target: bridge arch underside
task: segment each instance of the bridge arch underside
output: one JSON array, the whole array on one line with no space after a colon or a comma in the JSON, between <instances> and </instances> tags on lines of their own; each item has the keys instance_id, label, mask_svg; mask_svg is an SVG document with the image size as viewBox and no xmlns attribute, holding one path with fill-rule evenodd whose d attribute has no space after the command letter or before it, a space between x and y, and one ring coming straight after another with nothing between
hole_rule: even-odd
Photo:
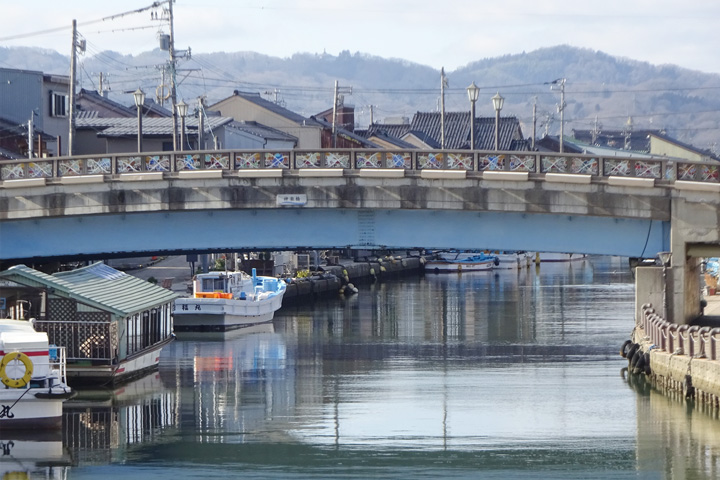
<instances>
[{"instance_id":1,"label":"bridge arch underside","mask_svg":"<svg viewBox=\"0 0 720 480\"><path fill-rule=\"evenodd\" d=\"M235 209L105 214L9 220L3 221L0 259L14 263L52 258L100 258L126 255L245 250L291 250L309 248L366 248L485 249L597 254L650 258L669 246L669 222L658 220L591 216L445 210L350 209L336 208L324 209L280 208L276 209Z\"/></svg>"}]
</instances>

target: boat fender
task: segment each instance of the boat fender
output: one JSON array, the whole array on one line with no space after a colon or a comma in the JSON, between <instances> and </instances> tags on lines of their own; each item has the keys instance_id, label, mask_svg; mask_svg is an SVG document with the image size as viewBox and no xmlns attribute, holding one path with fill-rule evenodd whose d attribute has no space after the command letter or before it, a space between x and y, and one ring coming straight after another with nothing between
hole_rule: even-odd
<instances>
[{"instance_id":1,"label":"boat fender","mask_svg":"<svg viewBox=\"0 0 720 480\"><path fill-rule=\"evenodd\" d=\"M495 266L499 266L500 262L499 257L495 257L493 261L493 262Z\"/></svg>"},{"instance_id":2,"label":"boat fender","mask_svg":"<svg viewBox=\"0 0 720 480\"><path fill-rule=\"evenodd\" d=\"M634 343L628 349L626 358L627 358L630 363L632 359L639 347L639 345Z\"/></svg>"},{"instance_id":3,"label":"boat fender","mask_svg":"<svg viewBox=\"0 0 720 480\"><path fill-rule=\"evenodd\" d=\"M0 381L7 386L11 388L21 388L27 385L31 381L33 370L33 366L32 362L28 356L21 352L10 352L5 355L0 363ZM25 371L24 375L19 378L10 378L6 372L6 368L11 361L18 360L24 365Z\"/></svg>"},{"instance_id":4,"label":"boat fender","mask_svg":"<svg viewBox=\"0 0 720 480\"><path fill-rule=\"evenodd\" d=\"M635 352L630 361L630 367L633 372L638 363L640 359L643 355L643 351L642 350L638 348Z\"/></svg>"},{"instance_id":5,"label":"boat fender","mask_svg":"<svg viewBox=\"0 0 720 480\"><path fill-rule=\"evenodd\" d=\"M633 369L633 373L636 374L643 373L645 369L645 354L640 351L635 355L638 357L634 367Z\"/></svg>"},{"instance_id":6,"label":"boat fender","mask_svg":"<svg viewBox=\"0 0 720 480\"><path fill-rule=\"evenodd\" d=\"M626 340L623 344L620 350L620 354L623 358L627 358L627 352L629 347L632 343L632 341L630 340Z\"/></svg>"},{"instance_id":7,"label":"boat fender","mask_svg":"<svg viewBox=\"0 0 720 480\"><path fill-rule=\"evenodd\" d=\"M651 353L647 352L644 355L645 365L644 372L647 376L651 375L650 358L650 354Z\"/></svg>"}]
</instances>

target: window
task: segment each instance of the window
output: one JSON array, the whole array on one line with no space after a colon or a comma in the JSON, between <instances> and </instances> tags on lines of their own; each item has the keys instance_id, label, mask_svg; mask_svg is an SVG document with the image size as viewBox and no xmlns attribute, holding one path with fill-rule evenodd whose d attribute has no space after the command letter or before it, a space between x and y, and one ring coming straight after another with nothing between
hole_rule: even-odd
<instances>
[{"instance_id":1,"label":"window","mask_svg":"<svg viewBox=\"0 0 720 480\"><path fill-rule=\"evenodd\" d=\"M64 117L68 116L69 112L69 99L68 95L67 95L50 91L50 117Z\"/></svg>"}]
</instances>

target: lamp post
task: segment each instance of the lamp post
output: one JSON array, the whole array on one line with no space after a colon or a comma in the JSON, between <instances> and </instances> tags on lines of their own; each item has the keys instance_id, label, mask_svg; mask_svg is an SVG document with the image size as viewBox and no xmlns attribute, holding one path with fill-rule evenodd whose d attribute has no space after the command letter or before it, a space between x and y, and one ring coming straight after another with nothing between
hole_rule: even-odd
<instances>
[{"instance_id":1,"label":"lamp post","mask_svg":"<svg viewBox=\"0 0 720 480\"><path fill-rule=\"evenodd\" d=\"M136 107L137 107L137 120L138 126L137 141L137 145L138 153L142 152L142 112L145 100L145 94L140 87L133 94Z\"/></svg>"},{"instance_id":2,"label":"lamp post","mask_svg":"<svg viewBox=\"0 0 720 480\"><path fill-rule=\"evenodd\" d=\"M663 271L663 318L665 321L669 321L667 317L668 310L667 291L667 285L668 281L667 274L667 269L671 263L671 257L672 253L668 251L664 252L658 252L658 257L662 263Z\"/></svg>"},{"instance_id":3,"label":"lamp post","mask_svg":"<svg viewBox=\"0 0 720 480\"><path fill-rule=\"evenodd\" d=\"M467 87L467 92L469 100L471 104L470 125L470 150L475 150L475 130L474 126L475 114L475 104L478 98L479 94L479 87L477 87L473 81L470 86Z\"/></svg>"},{"instance_id":4,"label":"lamp post","mask_svg":"<svg viewBox=\"0 0 720 480\"><path fill-rule=\"evenodd\" d=\"M494 109L496 114L495 119L495 151L499 150L499 128L500 112L503 107L504 102L504 98L498 93L492 97L492 101Z\"/></svg>"},{"instance_id":5,"label":"lamp post","mask_svg":"<svg viewBox=\"0 0 720 480\"><path fill-rule=\"evenodd\" d=\"M176 105L177 110L177 114L181 117L180 138L180 151L184 151L184 145L185 123L185 117L187 114L188 106L185 102L181 100L181 102Z\"/></svg>"}]
</instances>

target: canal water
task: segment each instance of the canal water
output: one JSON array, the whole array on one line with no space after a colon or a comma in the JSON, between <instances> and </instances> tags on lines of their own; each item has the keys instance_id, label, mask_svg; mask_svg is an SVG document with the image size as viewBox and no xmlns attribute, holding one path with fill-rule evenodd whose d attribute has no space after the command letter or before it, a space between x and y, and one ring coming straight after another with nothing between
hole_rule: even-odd
<instances>
[{"instance_id":1,"label":"canal water","mask_svg":"<svg viewBox=\"0 0 720 480\"><path fill-rule=\"evenodd\" d=\"M720 421L713 413L695 409L680 398L665 397L623 370L628 363L617 354L633 328L634 283L625 258L594 257L583 261L542 265L525 270L415 276L362 286L358 294L283 307L270 324L220 340L209 338L178 339L162 352L159 371L113 392L88 391L65 405L63 438L44 442L50 454L34 443L35 454L22 463L31 478L105 479L294 479L579 478L720 478ZM3 438L5 469L23 453L17 449L33 443L20 438L8 449L8 440Z\"/></svg>"}]
</instances>

